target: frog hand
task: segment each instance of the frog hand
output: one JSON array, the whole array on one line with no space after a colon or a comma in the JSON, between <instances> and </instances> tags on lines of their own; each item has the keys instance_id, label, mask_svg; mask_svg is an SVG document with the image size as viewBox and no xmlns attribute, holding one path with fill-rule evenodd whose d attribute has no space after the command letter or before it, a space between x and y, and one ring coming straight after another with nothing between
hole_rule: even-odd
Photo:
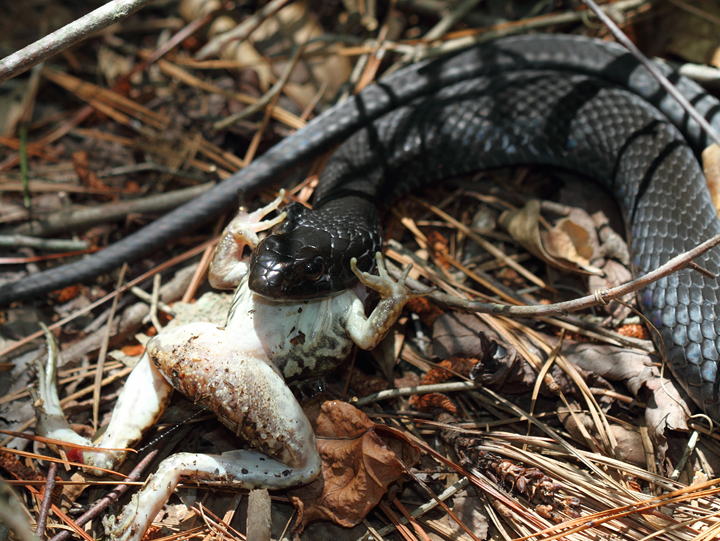
<instances>
[{"instance_id":1,"label":"frog hand","mask_svg":"<svg viewBox=\"0 0 720 541\"><path fill-rule=\"evenodd\" d=\"M258 232L264 231L283 221L287 215L284 211L272 220L263 220L264 217L272 211L277 210L285 195L285 190L280 190L277 198L269 204L251 213L247 213L242 205L236 216L225 229L218 243L209 268L208 278L211 286L217 289L234 289L248 272L248 266L242 259L244 247L248 246L253 250L259 243Z\"/></svg>"},{"instance_id":2,"label":"frog hand","mask_svg":"<svg viewBox=\"0 0 720 541\"><path fill-rule=\"evenodd\" d=\"M351 268L361 282L367 287L380 293L381 299L369 317L365 318L363 305L359 299L354 300L346 325L346 329L353 342L363 349L371 349L379 343L398 319L405 304L411 300L426 296L436 289L432 288L418 292L410 290L404 283L413 265L408 265L397 282L390 277L385 267L383 256L378 251L376 258L378 272L377 276L358 270L355 257L351 261Z\"/></svg>"}]
</instances>

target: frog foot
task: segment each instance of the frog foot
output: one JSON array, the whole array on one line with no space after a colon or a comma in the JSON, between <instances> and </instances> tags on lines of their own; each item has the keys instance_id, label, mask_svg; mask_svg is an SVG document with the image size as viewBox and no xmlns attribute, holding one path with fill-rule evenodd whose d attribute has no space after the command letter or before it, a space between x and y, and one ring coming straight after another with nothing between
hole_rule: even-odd
<instances>
[{"instance_id":1,"label":"frog foot","mask_svg":"<svg viewBox=\"0 0 720 541\"><path fill-rule=\"evenodd\" d=\"M210 265L208 278L211 286L217 289L234 289L248 272L248 265L242 259L243 250L247 245L253 250L259 243L258 233L271 228L286 219L286 212L282 212L276 217L270 220L262 220L265 216L279 207L283 200L286 191L281 189L277 198L269 204L248 214L241 204L237 215L226 227L218 243Z\"/></svg>"},{"instance_id":2,"label":"frog foot","mask_svg":"<svg viewBox=\"0 0 720 541\"><path fill-rule=\"evenodd\" d=\"M41 324L45 335L48 354L45 366L38 360L36 364L39 382L37 391L31 388L30 392L33 399L33 405L36 417L36 432L39 436L83 446L93 446L90 441L73 431L63 412L57 392L56 380L58 349L53 336L45 325ZM82 461L82 452L78 453L71 446L67 450L70 460ZM50 446L56 449L58 446Z\"/></svg>"},{"instance_id":3,"label":"frog foot","mask_svg":"<svg viewBox=\"0 0 720 541\"><path fill-rule=\"evenodd\" d=\"M139 501L138 494L134 494L129 502L124 508L120 516L110 515L103 517L102 522L107 539L114 541L129 541L133 538L138 538L137 534L133 535L133 524L135 523L138 512Z\"/></svg>"},{"instance_id":4,"label":"frog foot","mask_svg":"<svg viewBox=\"0 0 720 541\"><path fill-rule=\"evenodd\" d=\"M406 286L405 282L413 266L411 262L404 270L400 278L396 282L387 272L382 254L378 251L376 254L376 262L378 274L376 275L361 271L357 267L357 262L355 258L352 258L350 263L352 271L364 285L373 290L378 292L383 299L390 298L396 298L403 299L403 305L410 300L426 296L434 291L436 288L432 287L422 291L413 291Z\"/></svg>"}]
</instances>

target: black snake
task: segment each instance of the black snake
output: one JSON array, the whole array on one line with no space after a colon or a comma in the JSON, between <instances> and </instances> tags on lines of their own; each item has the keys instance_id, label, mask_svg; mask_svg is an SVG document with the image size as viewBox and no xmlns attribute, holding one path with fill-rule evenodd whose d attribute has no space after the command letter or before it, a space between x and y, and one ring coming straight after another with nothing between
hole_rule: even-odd
<instances>
[{"instance_id":1,"label":"black snake","mask_svg":"<svg viewBox=\"0 0 720 541\"><path fill-rule=\"evenodd\" d=\"M347 139L334 153L322 175L312 213L293 207L289 221L278 226L278 235L267 238L253 257L251 287L261 293L288 299L331 294L355 282L347 262L357 256L360 268L370 269L372 254L382 247L378 216L393 200L420 185L480 169L519 164L547 164L586 174L612 190L629 224L635 272L643 273L720 232L720 227L697 157L706 144L706 137L681 108L625 50L616 45L573 36L541 35L506 38L403 69L324 113L219 186L113 246L73 264L47 271L0 288L0 303L23 299L89 278L156 249L233 205L238 187L250 191L268 183L288 169ZM715 420L720 421L718 362L720 347L720 305L717 301L718 281L685 269L646 288L640 296L645 313L660 330L673 372L694 400ZM716 128L720 127L720 103L692 82L661 67L681 91ZM697 261L714 274L720 270L720 250L715 249Z\"/></svg>"}]
</instances>

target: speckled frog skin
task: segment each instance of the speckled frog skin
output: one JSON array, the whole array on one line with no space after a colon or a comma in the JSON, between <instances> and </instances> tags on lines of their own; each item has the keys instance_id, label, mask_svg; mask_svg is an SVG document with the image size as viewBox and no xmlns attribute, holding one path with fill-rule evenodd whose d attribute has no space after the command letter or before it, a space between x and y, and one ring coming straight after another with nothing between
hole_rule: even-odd
<instances>
[{"instance_id":1,"label":"speckled frog skin","mask_svg":"<svg viewBox=\"0 0 720 541\"><path fill-rule=\"evenodd\" d=\"M241 257L245 246L258 246L258 234L284 219L284 212L271 221L262 219L281 204L283 193L271 204L250 214L242 210L223 233L210 267L210 284L221 289L237 288L225 327L206 322L192 323L164 331L150 341L145 354L130 375L114 409L112 418L101 440L96 445L72 431L62 411L55 385L55 365L49 362L41 374L36 399L37 432L42 436L88 447L90 449L64 448L69 458L100 474L96 468L116 469L125 459L125 452L108 450L132 447L161 416L174 389L211 409L226 426L246 439L253 449L238 450L218 455L178 453L164 460L119 516L106 517L104 523L109 539L139 541L182 477L191 475L194 481L207 480L241 483L244 487L285 488L308 483L319 474L321 463L310 424L286 382L324 375L345 359L354 344L365 349L374 348L396 321L406 301L421 295L409 291L404 284L407 273L396 283L387 274L381 257L378 253L378 277L354 270L363 284L381 293L378 305L366 318L363 304L353 289L328 298L297 302L276 302L253 293L247 286L247 266Z\"/></svg>"}]
</instances>

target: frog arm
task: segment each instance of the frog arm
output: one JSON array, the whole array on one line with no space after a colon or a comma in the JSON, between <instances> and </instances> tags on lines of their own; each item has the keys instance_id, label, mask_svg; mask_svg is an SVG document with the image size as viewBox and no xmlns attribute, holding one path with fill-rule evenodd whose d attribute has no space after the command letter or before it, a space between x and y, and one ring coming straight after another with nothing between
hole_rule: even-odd
<instances>
[{"instance_id":1,"label":"frog arm","mask_svg":"<svg viewBox=\"0 0 720 541\"><path fill-rule=\"evenodd\" d=\"M93 448L98 450L81 449L74 447L63 447L69 460L83 464L90 468L116 469L125 459L126 452L121 450L132 446L142 437L143 433L153 426L164 411L170 399L172 388L150 362L146 353L132 371L120 395L113 411L111 421L100 442L96 444L72 431L59 402L56 384L56 356L49 354L47 364L38 371L39 387L37 391L33 391L37 422L36 431L38 435L52 439ZM100 476L103 472L95 471Z\"/></svg>"},{"instance_id":2,"label":"frog arm","mask_svg":"<svg viewBox=\"0 0 720 541\"><path fill-rule=\"evenodd\" d=\"M403 308L408 301L425 296L432 292L434 288L419 292L412 291L406 286L405 281L413 265L408 265L397 282L390 277L385 267L383 256L378 252L376 257L378 276L357 269L355 257L351 261L351 268L365 286L376 291L380 294L381 299L370 315L366 317L363 304L356 296L350 307L346 323L346 330L351 339L361 348L366 350L374 348L385 336L398 319Z\"/></svg>"},{"instance_id":3,"label":"frog arm","mask_svg":"<svg viewBox=\"0 0 720 541\"><path fill-rule=\"evenodd\" d=\"M285 191L281 189L278 196L272 203L251 213L247 213L242 205L237 215L228 225L223 232L217 246L210 264L208 278L211 286L217 289L234 289L241 282L243 277L247 274L248 266L242 259L244 247L249 246L252 250L260 243L257 233L269 229L286 218L286 212L282 213L272 220L262 220L266 215L279 207L284 197Z\"/></svg>"}]
</instances>

